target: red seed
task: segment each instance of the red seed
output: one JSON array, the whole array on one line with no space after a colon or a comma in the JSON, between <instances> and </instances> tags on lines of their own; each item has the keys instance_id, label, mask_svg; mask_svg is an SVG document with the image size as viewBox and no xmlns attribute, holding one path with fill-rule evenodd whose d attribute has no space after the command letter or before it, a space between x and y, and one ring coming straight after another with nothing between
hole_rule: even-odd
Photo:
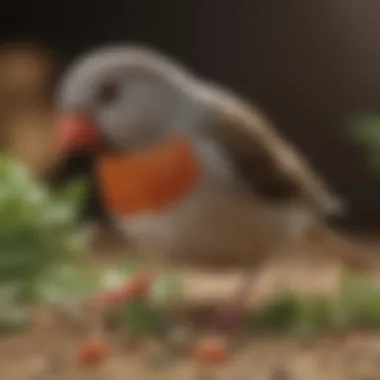
<instances>
[{"instance_id":1,"label":"red seed","mask_svg":"<svg viewBox=\"0 0 380 380\"><path fill-rule=\"evenodd\" d=\"M100 340L94 340L90 340L86 341L79 347L78 354L78 359L80 364L87 365L94 365L99 363L105 359L106 353L106 345L104 341Z\"/></svg>"},{"instance_id":2,"label":"red seed","mask_svg":"<svg viewBox=\"0 0 380 380\"><path fill-rule=\"evenodd\" d=\"M145 273L133 276L126 284L121 287L117 289L111 290L105 292L99 296L95 297L94 303L99 306L108 308L117 307L132 299L143 298L147 296L150 290L151 286L151 282L152 275Z\"/></svg>"},{"instance_id":3,"label":"red seed","mask_svg":"<svg viewBox=\"0 0 380 380\"><path fill-rule=\"evenodd\" d=\"M133 277L128 283L124 289L124 293L127 298L141 298L147 296L150 290L151 286L151 276L147 274L143 273L144 274L139 274Z\"/></svg>"},{"instance_id":4,"label":"red seed","mask_svg":"<svg viewBox=\"0 0 380 380\"><path fill-rule=\"evenodd\" d=\"M209 338L204 338L199 341L195 348L195 356L198 361L203 364L212 365L220 364L226 362L229 356L227 344L225 339L216 337L207 337Z\"/></svg>"}]
</instances>

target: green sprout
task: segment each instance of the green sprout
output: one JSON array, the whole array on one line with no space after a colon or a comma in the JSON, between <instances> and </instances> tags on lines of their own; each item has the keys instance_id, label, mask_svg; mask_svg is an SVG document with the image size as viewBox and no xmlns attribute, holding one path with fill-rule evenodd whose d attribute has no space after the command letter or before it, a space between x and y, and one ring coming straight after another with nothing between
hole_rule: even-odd
<instances>
[{"instance_id":1,"label":"green sprout","mask_svg":"<svg viewBox=\"0 0 380 380\"><path fill-rule=\"evenodd\" d=\"M247 320L248 328L252 330L277 331L300 336L310 336L328 330L343 330L351 328L380 329L380 286L363 277L350 274L345 274L342 279L340 290L337 294L330 297L320 298L308 298L292 293L281 294L276 297L262 310L251 314Z\"/></svg>"},{"instance_id":2,"label":"green sprout","mask_svg":"<svg viewBox=\"0 0 380 380\"><path fill-rule=\"evenodd\" d=\"M74 183L59 192L54 193L45 186L34 179L22 164L6 156L0 156L0 180L1 184L0 193L0 319L11 310L37 299L42 278L55 267L63 264L77 262L85 250L85 242L76 222L77 217L76 212L84 194L85 187L83 183Z\"/></svg>"}]
</instances>

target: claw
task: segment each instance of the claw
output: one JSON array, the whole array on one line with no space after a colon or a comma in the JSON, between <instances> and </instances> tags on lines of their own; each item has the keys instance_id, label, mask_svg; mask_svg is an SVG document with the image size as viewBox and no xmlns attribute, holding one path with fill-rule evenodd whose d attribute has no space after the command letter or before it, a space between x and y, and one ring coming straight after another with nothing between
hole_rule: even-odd
<instances>
[{"instance_id":1,"label":"claw","mask_svg":"<svg viewBox=\"0 0 380 380\"><path fill-rule=\"evenodd\" d=\"M235 293L228 303L216 312L215 319L212 320L212 326L216 327L224 331L237 329L243 323L245 315L248 310L248 303L250 295L252 289L253 281L254 276L249 272L243 279L241 283L238 287Z\"/></svg>"}]
</instances>

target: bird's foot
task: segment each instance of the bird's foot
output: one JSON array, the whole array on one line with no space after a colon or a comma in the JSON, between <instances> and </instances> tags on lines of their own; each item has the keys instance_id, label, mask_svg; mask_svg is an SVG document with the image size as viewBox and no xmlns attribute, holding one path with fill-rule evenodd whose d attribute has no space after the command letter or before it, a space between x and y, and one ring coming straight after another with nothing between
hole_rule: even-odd
<instances>
[{"instance_id":1,"label":"bird's foot","mask_svg":"<svg viewBox=\"0 0 380 380\"><path fill-rule=\"evenodd\" d=\"M225 331L229 331L238 329L244 322L245 317L248 307L248 303L252 286L253 276L251 272L244 278L242 282L237 289L236 292L231 299L216 312L214 318L211 322L211 328L215 328L219 330Z\"/></svg>"},{"instance_id":2,"label":"bird's foot","mask_svg":"<svg viewBox=\"0 0 380 380\"><path fill-rule=\"evenodd\" d=\"M236 299L233 299L217 311L212 322L212 327L218 330L224 331L228 332L229 331L238 329L243 323L246 312L246 308L244 302L241 302Z\"/></svg>"}]
</instances>

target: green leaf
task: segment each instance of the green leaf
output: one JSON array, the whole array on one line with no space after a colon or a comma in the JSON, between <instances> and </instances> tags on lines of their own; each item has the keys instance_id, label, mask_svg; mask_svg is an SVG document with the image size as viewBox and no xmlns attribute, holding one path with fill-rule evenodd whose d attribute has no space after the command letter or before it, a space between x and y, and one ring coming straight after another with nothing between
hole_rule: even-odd
<instances>
[{"instance_id":1,"label":"green leaf","mask_svg":"<svg viewBox=\"0 0 380 380\"><path fill-rule=\"evenodd\" d=\"M152 291L149 298L153 301L162 304L167 304L179 299L183 292L183 285L181 275L176 273L171 273L160 279L154 284Z\"/></svg>"},{"instance_id":2,"label":"green leaf","mask_svg":"<svg viewBox=\"0 0 380 380\"><path fill-rule=\"evenodd\" d=\"M380 115L372 114L362 114L351 118L348 122L347 126L347 130L351 138L355 141L359 142L367 151L372 165L377 169L380 165L380 155L379 151L380 143Z\"/></svg>"},{"instance_id":3,"label":"green leaf","mask_svg":"<svg viewBox=\"0 0 380 380\"><path fill-rule=\"evenodd\" d=\"M64 266L59 266L53 271L49 272L47 276L42 279L39 285L39 295L41 300L52 303L69 300L84 301L98 292L103 289L101 269L93 268L86 268L66 265Z\"/></svg>"},{"instance_id":4,"label":"green leaf","mask_svg":"<svg viewBox=\"0 0 380 380\"><path fill-rule=\"evenodd\" d=\"M82 239L82 235L76 224L78 205L84 194L84 181L72 184L60 192L54 193L45 186L33 179L25 167L19 162L8 156L0 156L0 180L2 185L0 191L0 290L9 287L11 283L15 290L12 296L12 302L21 303L32 301L39 294L40 284L43 279L57 275L54 281L59 281L56 268L63 264L73 266L80 262L84 256L86 242ZM80 289L85 289L86 276L81 273L74 277L63 286L69 288L70 281L80 283ZM8 304L11 300L0 299L0 308ZM76 288L74 292L71 287L71 294L81 294Z\"/></svg>"},{"instance_id":5,"label":"green leaf","mask_svg":"<svg viewBox=\"0 0 380 380\"><path fill-rule=\"evenodd\" d=\"M0 333L4 334L5 333L12 333L24 331L30 327L31 323L31 319L29 315L26 311L10 306L6 311L0 312Z\"/></svg>"},{"instance_id":6,"label":"green leaf","mask_svg":"<svg viewBox=\"0 0 380 380\"><path fill-rule=\"evenodd\" d=\"M146 268L146 264L141 261L142 260L134 260L128 259L130 260L125 260L121 262L116 265L116 269L120 274L126 278L132 275L137 272L141 271Z\"/></svg>"},{"instance_id":7,"label":"green leaf","mask_svg":"<svg viewBox=\"0 0 380 380\"><path fill-rule=\"evenodd\" d=\"M278 296L262 310L251 314L248 319L248 326L254 329L271 329L284 331L285 330L290 330L294 326L299 310L299 299L293 294L289 293L285 293Z\"/></svg>"},{"instance_id":8,"label":"green leaf","mask_svg":"<svg viewBox=\"0 0 380 380\"><path fill-rule=\"evenodd\" d=\"M351 136L358 140L365 141L375 140L379 141L380 137L380 115L370 114L363 114L361 115L357 115L349 119L347 124L347 128Z\"/></svg>"},{"instance_id":9,"label":"green leaf","mask_svg":"<svg viewBox=\"0 0 380 380\"><path fill-rule=\"evenodd\" d=\"M146 336L150 334L154 334L159 332L163 326L163 322L159 312L153 308L150 303L143 300L131 300L122 308L120 316L122 325L126 327L134 336Z\"/></svg>"},{"instance_id":10,"label":"green leaf","mask_svg":"<svg viewBox=\"0 0 380 380\"><path fill-rule=\"evenodd\" d=\"M346 312L351 316L352 323L364 327L380 327L380 290L377 284L374 284L364 277L350 275L346 275L342 284L341 297L345 305Z\"/></svg>"}]
</instances>

